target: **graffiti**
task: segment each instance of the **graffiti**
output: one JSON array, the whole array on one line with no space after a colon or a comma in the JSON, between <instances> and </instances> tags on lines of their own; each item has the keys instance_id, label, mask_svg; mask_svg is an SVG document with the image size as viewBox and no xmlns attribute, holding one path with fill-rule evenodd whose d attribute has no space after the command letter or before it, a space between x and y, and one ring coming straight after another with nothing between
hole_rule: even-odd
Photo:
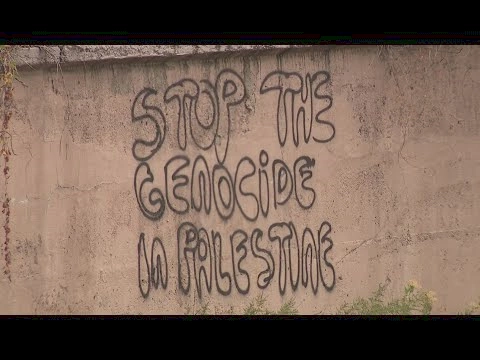
<instances>
[{"instance_id":1,"label":"graffiti","mask_svg":"<svg viewBox=\"0 0 480 360\"><path fill-rule=\"evenodd\" d=\"M160 223L167 212L181 219L176 238L178 290L185 295L196 293L200 299L206 293L228 296L234 292L245 296L255 288L263 290L275 287L283 297L289 289L294 292L301 288L310 289L316 296L321 284L328 293L335 288L335 270L330 258L334 243L331 237L332 227L328 221L320 222L320 226L303 228L299 233L293 221L276 221L266 229L247 229L246 225L274 216L281 207L287 206L295 211L308 211L314 207L318 196L312 184L315 174L316 158L301 154L292 160L271 157L265 149L259 149L258 156L240 156L235 165L226 162L231 140L232 108L242 111L241 104L248 97L245 83L238 73L229 68L219 72L214 81L185 78L167 86L163 96L159 96L156 90L146 87L137 94L131 108L132 123L145 133L145 126L151 126L150 135L139 136L133 143L132 154L137 163L134 178L135 197L140 211L148 220ZM327 143L335 137L335 126L324 115L333 105L332 95L326 94L330 80L329 72L321 71L303 77L295 72L273 71L266 76L257 91L265 98L276 90L276 126L279 145L285 147L290 134L294 145ZM149 246L142 231L137 244L138 262L138 284L142 298L148 298L152 289L167 289L168 277L167 258L163 242L156 236ZM218 217L218 225L240 217L245 225L226 235L222 229L208 229L185 219L190 214ZM172 157L158 156L168 135L183 153L172 152ZM200 151L193 159L185 153L190 143ZM154 175L152 163L162 160L163 172ZM202 152L211 151L214 161L208 161ZM160 98L164 104L156 103Z\"/></svg>"},{"instance_id":2,"label":"graffiti","mask_svg":"<svg viewBox=\"0 0 480 360\"><path fill-rule=\"evenodd\" d=\"M149 263L145 242L145 234L141 233L137 247L138 251L138 274L139 288L141 293L144 298L148 298L152 284L155 289L157 289L161 283L163 289L166 289L168 284L168 270L166 254L162 241L157 237L154 238L151 246L151 255ZM145 267L144 271L142 271L142 263ZM146 279L141 277L146 273ZM143 255L143 261L141 260ZM146 289L144 288L146 283Z\"/></svg>"},{"instance_id":3,"label":"graffiti","mask_svg":"<svg viewBox=\"0 0 480 360\"><path fill-rule=\"evenodd\" d=\"M157 188L153 188L149 193L148 198L150 207L158 207L152 210L147 207L144 202L143 192L143 188L146 183L154 183L154 177L150 169L149 165L145 162L141 162L138 166L135 172L134 181L134 186L137 202L141 211L148 219L152 220L156 220L162 217L165 210L165 200L162 192ZM142 169L146 176L138 176L142 173ZM139 184L139 179L143 179Z\"/></svg>"},{"instance_id":4,"label":"graffiti","mask_svg":"<svg viewBox=\"0 0 480 360\"><path fill-rule=\"evenodd\" d=\"M327 291L333 290L335 283L335 269L327 257L333 246L333 241L329 236L332 229L330 223L325 221L317 228L316 237L310 228L306 227L301 238L299 238L294 223L272 223L265 237L263 230L256 228L250 235L242 229L235 230L229 237L230 247L222 250L222 246L225 242L221 234L213 229L210 233L204 228L198 228L193 223L185 222L179 226L177 234L178 274L179 287L185 295L189 293L194 285L200 299L205 289L210 295L214 287L220 295L226 296L231 294L233 287L239 294L247 294L250 290L253 281L252 272L248 267L252 262L247 260L261 260L265 266L256 277L255 285L260 289L266 289L272 282L274 277L278 277L278 287L280 294L284 296L288 283L294 292L300 284L306 289L309 285L315 295L318 290L320 281ZM278 252L273 251L272 247L268 245L267 241L278 244ZM231 263L222 262L224 257L231 258Z\"/></svg>"},{"instance_id":5,"label":"graffiti","mask_svg":"<svg viewBox=\"0 0 480 360\"><path fill-rule=\"evenodd\" d=\"M138 161L146 161L153 157L160 148L165 140L166 128L165 118L162 112L158 107L145 105L147 100L151 95L157 94L157 92L150 88L145 88L136 96L131 109L132 122L137 123L141 123L143 119L154 123L155 127L155 138L151 141L139 139L136 139L132 148L133 157ZM142 115L136 115L141 112L140 107L146 112Z\"/></svg>"},{"instance_id":6,"label":"graffiti","mask_svg":"<svg viewBox=\"0 0 480 360\"><path fill-rule=\"evenodd\" d=\"M165 179L165 197L160 189L156 188L151 189L148 196L148 204L144 203L142 195L147 182L153 184L154 178L149 166L145 161L139 164L135 173L134 184L138 204L142 212L148 219L157 220L162 216L167 208L177 214L184 215L193 210L210 214L213 204L216 212L221 219L226 220L230 219L237 207L244 219L250 222L255 222L261 212L264 217L268 216L271 200L275 209L291 200L297 203L303 209L308 209L312 207L316 197L315 190L307 184L312 175L312 169L315 165L315 159L305 156L298 157L292 167L279 159L274 159L270 172L265 166L268 161L268 154L262 150L257 174L257 165L250 157L243 157L237 164L234 175L225 167L217 163L212 168L202 155L198 155L192 163L186 155L178 155L169 159L164 167ZM259 191L245 191L244 186L249 186ZM183 187L186 197L179 193ZM273 180L271 186L269 178Z\"/></svg>"},{"instance_id":7,"label":"graffiti","mask_svg":"<svg viewBox=\"0 0 480 360\"><path fill-rule=\"evenodd\" d=\"M234 70L226 69L219 73L214 86L207 80L202 80L198 83L191 79L183 79L167 88L164 98L166 103L176 100L178 104L177 117L177 139L180 150L185 150L187 146L187 127L189 127L191 138L197 147L203 150L208 150L214 143L217 160L222 165L227 155L230 135L230 107L241 103L245 96L245 86L241 77ZM210 118L202 119L198 111L200 101L208 103L212 113ZM216 141L219 137L222 141Z\"/></svg>"},{"instance_id":8,"label":"graffiti","mask_svg":"<svg viewBox=\"0 0 480 360\"><path fill-rule=\"evenodd\" d=\"M331 141L335 135L335 127L331 122L320 119L320 115L329 110L332 106L333 100L331 96L320 94L321 87L330 81L330 74L325 71L319 71L312 75L307 74L304 82L301 75L295 72L273 71L265 77L261 85L260 94L265 94L271 91L278 91L277 114L277 127L278 139L281 146L285 146L288 135L288 128L291 123L293 142L297 148L300 143L300 136L299 123L302 118L303 130L303 141L308 144L311 136L316 143L325 143ZM315 118L316 126L315 130L313 129L314 99L319 100L324 100L328 103L316 113ZM295 104L299 102L301 103L298 107L297 112L295 117Z\"/></svg>"},{"instance_id":9,"label":"graffiti","mask_svg":"<svg viewBox=\"0 0 480 360\"><path fill-rule=\"evenodd\" d=\"M305 182L307 182L313 175L311 168L315 166L315 159L304 156L302 156L295 161L294 168L295 198L297 199L298 203L303 209L310 209L315 201L316 195L314 189L309 187L305 187ZM311 199L304 203L303 202L304 196ZM299 187L298 185L300 182L302 193L298 191ZM302 162L304 164L299 166ZM309 196L304 194L311 194ZM297 177L299 174L299 179Z\"/></svg>"}]
</instances>

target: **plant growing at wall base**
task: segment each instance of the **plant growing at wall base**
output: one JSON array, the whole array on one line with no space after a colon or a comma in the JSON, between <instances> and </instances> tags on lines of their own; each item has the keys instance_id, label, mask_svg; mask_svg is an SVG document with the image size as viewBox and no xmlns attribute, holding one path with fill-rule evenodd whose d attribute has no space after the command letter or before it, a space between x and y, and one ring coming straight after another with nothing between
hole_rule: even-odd
<instances>
[{"instance_id":1,"label":"plant growing at wall base","mask_svg":"<svg viewBox=\"0 0 480 360\"><path fill-rule=\"evenodd\" d=\"M474 302L469 305L463 312L459 313L459 315L473 315L479 312L480 312L480 300L476 301L478 302Z\"/></svg>"},{"instance_id":2,"label":"plant growing at wall base","mask_svg":"<svg viewBox=\"0 0 480 360\"><path fill-rule=\"evenodd\" d=\"M295 300L292 298L286 302L281 305L280 309L276 311L270 310L267 306L267 300L263 294L254 298L243 310L243 315L294 315L298 314L298 310L296 306ZM209 304L207 303L202 305L196 310L192 311L192 307L187 307L185 315L211 315L210 311ZM233 315L234 311L233 307L230 307L229 311L226 312L226 315Z\"/></svg>"},{"instance_id":3,"label":"plant growing at wall base","mask_svg":"<svg viewBox=\"0 0 480 360\"><path fill-rule=\"evenodd\" d=\"M208 303L201 305L199 309L192 312L192 309L189 305L186 310L186 315L208 315L209 307L209 303Z\"/></svg>"},{"instance_id":4,"label":"plant growing at wall base","mask_svg":"<svg viewBox=\"0 0 480 360\"><path fill-rule=\"evenodd\" d=\"M4 184L5 188L4 199L2 206L2 212L5 216L5 222L3 226L5 234L5 239L3 245L3 249L5 261L5 266L4 273L11 282L10 266L11 258L9 247L10 219L10 198L8 194L8 182L10 169L9 164L10 156L14 153L12 143L12 137L9 131L9 124L12 113L13 103L13 81L16 77L17 73L16 65L13 58L13 54L14 46L2 45L0 48L0 114L2 121L2 126L0 132L0 153L3 158L4 162L3 172L4 176Z\"/></svg>"},{"instance_id":5,"label":"plant growing at wall base","mask_svg":"<svg viewBox=\"0 0 480 360\"><path fill-rule=\"evenodd\" d=\"M351 303L342 305L338 312L339 315L414 315L416 314L429 315L436 300L434 291L425 291L415 280L410 280L404 288L404 291L401 297L387 301L384 298L385 293L388 283L380 284L377 290L368 299L360 298L356 299Z\"/></svg>"},{"instance_id":6,"label":"plant growing at wall base","mask_svg":"<svg viewBox=\"0 0 480 360\"><path fill-rule=\"evenodd\" d=\"M298 310L296 307L295 300L292 298L283 304L278 311L274 311L270 310L266 307L266 299L262 294L253 299L251 303L244 309L244 315L294 315L298 314Z\"/></svg>"},{"instance_id":7,"label":"plant growing at wall base","mask_svg":"<svg viewBox=\"0 0 480 360\"><path fill-rule=\"evenodd\" d=\"M414 280L410 280L404 288L400 297L394 298L389 301L385 300L385 291L388 285L388 282L379 285L377 290L368 298L357 298L353 302L343 304L337 312L337 315L430 315L432 310L433 305L437 300L434 292L425 290ZM270 310L267 305L267 300L263 294L254 298L243 310L242 315L295 315L299 314L294 298L292 298L283 304L278 311ZM186 315L211 315L208 302L198 308L196 311L191 312L191 307L187 308ZM480 300L470 304L464 311L459 313L459 315L473 315L480 312ZM235 310L231 306L228 311L222 315L233 315ZM214 315L221 315L216 310ZM315 314L320 316L322 312Z\"/></svg>"}]
</instances>

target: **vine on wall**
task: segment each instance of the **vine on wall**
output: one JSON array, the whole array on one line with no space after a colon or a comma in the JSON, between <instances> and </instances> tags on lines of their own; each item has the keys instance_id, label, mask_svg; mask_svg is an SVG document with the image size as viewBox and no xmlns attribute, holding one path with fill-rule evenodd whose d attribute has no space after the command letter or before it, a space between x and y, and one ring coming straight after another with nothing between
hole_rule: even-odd
<instances>
[{"instance_id":1,"label":"vine on wall","mask_svg":"<svg viewBox=\"0 0 480 360\"><path fill-rule=\"evenodd\" d=\"M14 46L2 45L0 48L0 117L2 121L2 126L0 132L0 154L3 158L4 166L3 165L4 187L4 198L2 206L2 212L5 217L5 221L3 227L5 235L3 246L3 250L5 262L4 273L11 283L11 275L10 270L11 256L9 248L10 218L11 213L10 206L10 198L8 192L8 183L10 167L9 166L10 156L14 154L12 143L12 137L9 131L9 125L12 114L13 104L13 80L15 79L17 71L13 56Z\"/></svg>"}]
</instances>

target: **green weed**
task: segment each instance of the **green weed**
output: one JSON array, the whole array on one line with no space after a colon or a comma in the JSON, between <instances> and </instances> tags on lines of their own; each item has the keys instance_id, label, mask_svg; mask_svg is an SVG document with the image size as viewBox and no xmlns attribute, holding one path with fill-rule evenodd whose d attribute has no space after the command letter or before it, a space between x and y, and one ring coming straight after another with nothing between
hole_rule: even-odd
<instances>
[{"instance_id":1,"label":"green weed","mask_svg":"<svg viewBox=\"0 0 480 360\"><path fill-rule=\"evenodd\" d=\"M380 284L377 290L368 299L359 298L348 304L343 304L338 311L338 315L413 315L417 314L428 315L432 312L433 303L437 300L434 292L423 290L416 280L412 280L404 287L404 291L401 297L388 301L384 298L386 288L388 284Z\"/></svg>"}]
</instances>

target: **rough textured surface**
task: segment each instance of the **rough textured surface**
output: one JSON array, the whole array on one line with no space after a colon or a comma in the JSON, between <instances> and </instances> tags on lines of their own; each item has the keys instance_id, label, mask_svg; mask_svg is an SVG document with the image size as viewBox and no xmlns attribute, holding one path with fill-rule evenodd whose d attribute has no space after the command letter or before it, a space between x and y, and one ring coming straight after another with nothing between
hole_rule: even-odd
<instances>
[{"instance_id":1,"label":"rough textured surface","mask_svg":"<svg viewBox=\"0 0 480 360\"><path fill-rule=\"evenodd\" d=\"M345 301L370 294L379 283L391 278L391 294L398 293L410 278L438 293L434 313L456 313L480 295L480 127L478 94L480 90L480 47L389 47L351 46L271 55L220 56L122 64L96 63L61 68L23 69L14 90L15 109L11 122L15 156L11 157L9 189L0 180L0 193L11 197L11 282L0 276L0 313L148 314L183 313L208 302L217 312L233 308L240 312L257 294L264 293L273 309L294 295L301 313L333 312ZM275 89L309 84L313 74L313 86L294 96L294 119L302 103L307 114L312 105L314 122L306 144L301 125L298 148L293 142L289 91L285 108ZM192 201L192 168L201 169L198 155L204 156L211 176L217 168L216 195L201 200L198 189L209 177L195 177ZM277 115L286 109L289 120L285 146L281 146L277 132ZM265 217L257 206L259 186L270 207ZM219 164L222 160L237 190L230 192ZM275 159L285 162L289 171L271 171ZM205 230L186 232L185 221ZM230 218L221 219L230 215L220 202L235 207ZM186 92L190 95L178 107L178 97ZM298 72L287 77L275 71ZM249 157L237 171L237 165L243 157ZM168 268L168 283L160 281ZM299 240L289 231L291 221ZM134 140L152 141L147 147ZM313 161L295 161L304 155ZM309 249L320 248L313 258ZM158 93L142 92L146 86ZM282 252L277 237L284 238ZM291 185L293 191L282 206ZM196 283L201 282L201 300ZM321 271L310 265L319 262ZM165 211L160 214L163 195ZM283 115L278 118L283 131Z\"/></svg>"},{"instance_id":2,"label":"rough textured surface","mask_svg":"<svg viewBox=\"0 0 480 360\"><path fill-rule=\"evenodd\" d=\"M65 45L61 46L29 46L19 47L16 54L18 66L21 68L27 66L33 67L62 64L67 63L83 63L93 61L114 61L144 58L167 58L183 56L187 56L212 55L217 53L226 54L233 52L245 52L272 50L275 51L284 51L293 48L309 47L311 45Z\"/></svg>"}]
</instances>

